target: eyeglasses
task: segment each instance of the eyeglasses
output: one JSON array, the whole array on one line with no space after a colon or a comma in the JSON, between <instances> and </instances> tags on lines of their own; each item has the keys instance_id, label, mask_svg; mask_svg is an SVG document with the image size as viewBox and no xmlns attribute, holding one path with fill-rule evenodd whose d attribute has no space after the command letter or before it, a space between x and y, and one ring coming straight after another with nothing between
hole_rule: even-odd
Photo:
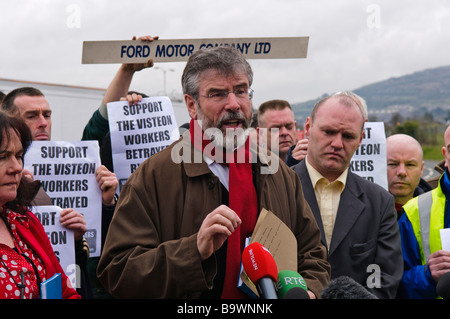
<instances>
[{"instance_id":1,"label":"eyeglasses","mask_svg":"<svg viewBox=\"0 0 450 319\"><path fill-rule=\"evenodd\" d=\"M254 90L250 88L247 89L243 88L237 88L232 91L222 90L215 90L211 92L207 95L199 95L201 96L210 99L215 102L221 102L225 101L230 93L233 93L238 100L245 101L252 100Z\"/></svg>"}]
</instances>

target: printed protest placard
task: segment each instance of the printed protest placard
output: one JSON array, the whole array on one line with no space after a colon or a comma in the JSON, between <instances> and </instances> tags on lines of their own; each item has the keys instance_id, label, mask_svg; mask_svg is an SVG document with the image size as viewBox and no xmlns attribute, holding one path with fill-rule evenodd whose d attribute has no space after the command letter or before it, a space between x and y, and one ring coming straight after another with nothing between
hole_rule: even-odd
<instances>
[{"instance_id":1,"label":"printed protest placard","mask_svg":"<svg viewBox=\"0 0 450 319\"><path fill-rule=\"evenodd\" d=\"M121 41L83 41L82 64L109 63L143 63L151 59L155 62L170 62L187 61L190 55L194 52L200 49L221 46L229 46L234 48L241 52L248 59L276 59L299 58L306 58L308 46L309 37L281 37L277 38L226 38L192 39L159 40L151 42L131 40Z\"/></svg>"},{"instance_id":2,"label":"printed protest placard","mask_svg":"<svg viewBox=\"0 0 450 319\"><path fill-rule=\"evenodd\" d=\"M90 256L94 257L100 256L101 246L101 214L102 210L101 191L98 186L95 175L95 171L100 165L99 145L97 141L78 141L74 142L58 141L34 141L25 155L24 164L24 168L31 172L36 180L40 180L43 188L52 200L52 204L64 208L72 208L80 213L84 215L88 229L84 236L89 244Z\"/></svg>"},{"instance_id":3,"label":"printed protest placard","mask_svg":"<svg viewBox=\"0 0 450 319\"><path fill-rule=\"evenodd\" d=\"M388 190L387 175L386 146L386 140L384 126L384 122L366 122L364 127L365 133L362 143L355 153L350 163L349 169L356 174L377 184Z\"/></svg>"},{"instance_id":4,"label":"printed protest placard","mask_svg":"<svg viewBox=\"0 0 450 319\"><path fill-rule=\"evenodd\" d=\"M34 206L31 210L41 222L48 237L57 258L62 268L71 281L73 287L77 287L76 268L74 235L73 231L63 227L59 221L61 208L57 206Z\"/></svg>"},{"instance_id":5,"label":"printed protest placard","mask_svg":"<svg viewBox=\"0 0 450 319\"><path fill-rule=\"evenodd\" d=\"M168 97L163 96L155 97L143 98L141 102L135 105L131 105L126 101L112 102L107 105L110 130L111 144L114 172L119 182L119 192L125 182L128 178L144 160L162 150L173 142L179 139L180 136L171 101Z\"/></svg>"}]
</instances>

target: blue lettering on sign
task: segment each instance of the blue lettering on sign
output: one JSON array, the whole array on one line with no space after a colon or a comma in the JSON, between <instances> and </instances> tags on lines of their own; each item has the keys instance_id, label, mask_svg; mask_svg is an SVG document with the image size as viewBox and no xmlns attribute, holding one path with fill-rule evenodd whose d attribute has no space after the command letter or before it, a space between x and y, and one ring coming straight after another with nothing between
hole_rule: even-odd
<instances>
[{"instance_id":1,"label":"blue lettering on sign","mask_svg":"<svg viewBox=\"0 0 450 319\"><path fill-rule=\"evenodd\" d=\"M157 45L156 51L155 53L155 57L182 57L189 56L193 53L194 49L194 45L191 44L187 45L184 44L182 45L175 44L177 45Z\"/></svg>"},{"instance_id":2,"label":"blue lettering on sign","mask_svg":"<svg viewBox=\"0 0 450 319\"><path fill-rule=\"evenodd\" d=\"M200 49L207 48L209 48L221 46L231 47L239 51L243 54L248 54L248 50L251 44L252 43L230 43L232 44L226 43L214 43L216 44L209 43L204 44L206 43L200 45Z\"/></svg>"},{"instance_id":3,"label":"blue lettering on sign","mask_svg":"<svg viewBox=\"0 0 450 319\"><path fill-rule=\"evenodd\" d=\"M125 46L125 45L121 47L121 59L125 56L129 58L146 57L150 56L150 47L147 45L133 45Z\"/></svg>"},{"instance_id":4,"label":"blue lettering on sign","mask_svg":"<svg viewBox=\"0 0 450 319\"><path fill-rule=\"evenodd\" d=\"M259 42L255 43L255 49L254 53L257 54L262 54L260 53L266 54L270 52L271 48L271 44L268 42Z\"/></svg>"}]
</instances>

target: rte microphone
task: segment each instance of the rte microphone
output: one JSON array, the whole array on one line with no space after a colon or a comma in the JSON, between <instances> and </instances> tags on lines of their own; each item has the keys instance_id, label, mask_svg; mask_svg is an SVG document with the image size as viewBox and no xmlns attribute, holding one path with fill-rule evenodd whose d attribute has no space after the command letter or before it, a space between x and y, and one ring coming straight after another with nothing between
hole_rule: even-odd
<instances>
[{"instance_id":1,"label":"rte microphone","mask_svg":"<svg viewBox=\"0 0 450 319\"><path fill-rule=\"evenodd\" d=\"M277 276L278 272L276 263L270 252L262 244L255 242L245 247L242 258L242 262L244 269L250 280L254 283L258 290L258 293L261 299L278 299L275 288L275 283L277 280Z\"/></svg>"},{"instance_id":2,"label":"rte microphone","mask_svg":"<svg viewBox=\"0 0 450 319\"><path fill-rule=\"evenodd\" d=\"M279 272L277 280L277 295L279 299L310 299L310 298L307 292L307 286L302 276L298 273L294 271L288 270L284 270Z\"/></svg>"},{"instance_id":3,"label":"rte microphone","mask_svg":"<svg viewBox=\"0 0 450 319\"><path fill-rule=\"evenodd\" d=\"M437 294L444 299L450 299L450 272L447 272L440 278L437 284L436 289Z\"/></svg>"}]
</instances>

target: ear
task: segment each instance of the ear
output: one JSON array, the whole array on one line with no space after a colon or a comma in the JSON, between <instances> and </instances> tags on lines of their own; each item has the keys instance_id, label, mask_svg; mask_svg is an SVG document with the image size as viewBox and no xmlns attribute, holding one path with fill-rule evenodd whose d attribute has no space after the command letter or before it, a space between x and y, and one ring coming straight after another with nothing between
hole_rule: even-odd
<instances>
[{"instance_id":1,"label":"ear","mask_svg":"<svg viewBox=\"0 0 450 319\"><path fill-rule=\"evenodd\" d=\"M309 139L309 137L311 126L311 119L312 118L308 117L307 118L304 125L305 137Z\"/></svg>"},{"instance_id":2,"label":"ear","mask_svg":"<svg viewBox=\"0 0 450 319\"><path fill-rule=\"evenodd\" d=\"M421 172L420 176L422 177L424 168L424 161L422 161L421 166Z\"/></svg>"},{"instance_id":3,"label":"ear","mask_svg":"<svg viewBox=\"0 0 450 319\"><path fill-rule=\"evenodd\" d=\"M184 97L185 102L189 114L192 119L197 120L197 105L196 101L191 95L187 94L185 94Z\"/></svg>"},{"instance_id":4,"label":"ear","mask_svg":"<svg viewBox=\"0 0 450 319\"><path fill-rule=\"evenodd\" d=\"M450 164L447 159L447 150L445 146L443 147L442 148L442 153L444 157L444 167L449 167L449 163Z\"/></svg>"},{"instance_id":5,"label":"ear","mask_svg":"<svg viewBox=\"0 0 450 319\"><path fill-rule=\"evenodd\" d=\"M359 143L359 144L358 148L360 146L365 135L365 130L363 130L361 136Z\"/></svg>"}]
</instances>

